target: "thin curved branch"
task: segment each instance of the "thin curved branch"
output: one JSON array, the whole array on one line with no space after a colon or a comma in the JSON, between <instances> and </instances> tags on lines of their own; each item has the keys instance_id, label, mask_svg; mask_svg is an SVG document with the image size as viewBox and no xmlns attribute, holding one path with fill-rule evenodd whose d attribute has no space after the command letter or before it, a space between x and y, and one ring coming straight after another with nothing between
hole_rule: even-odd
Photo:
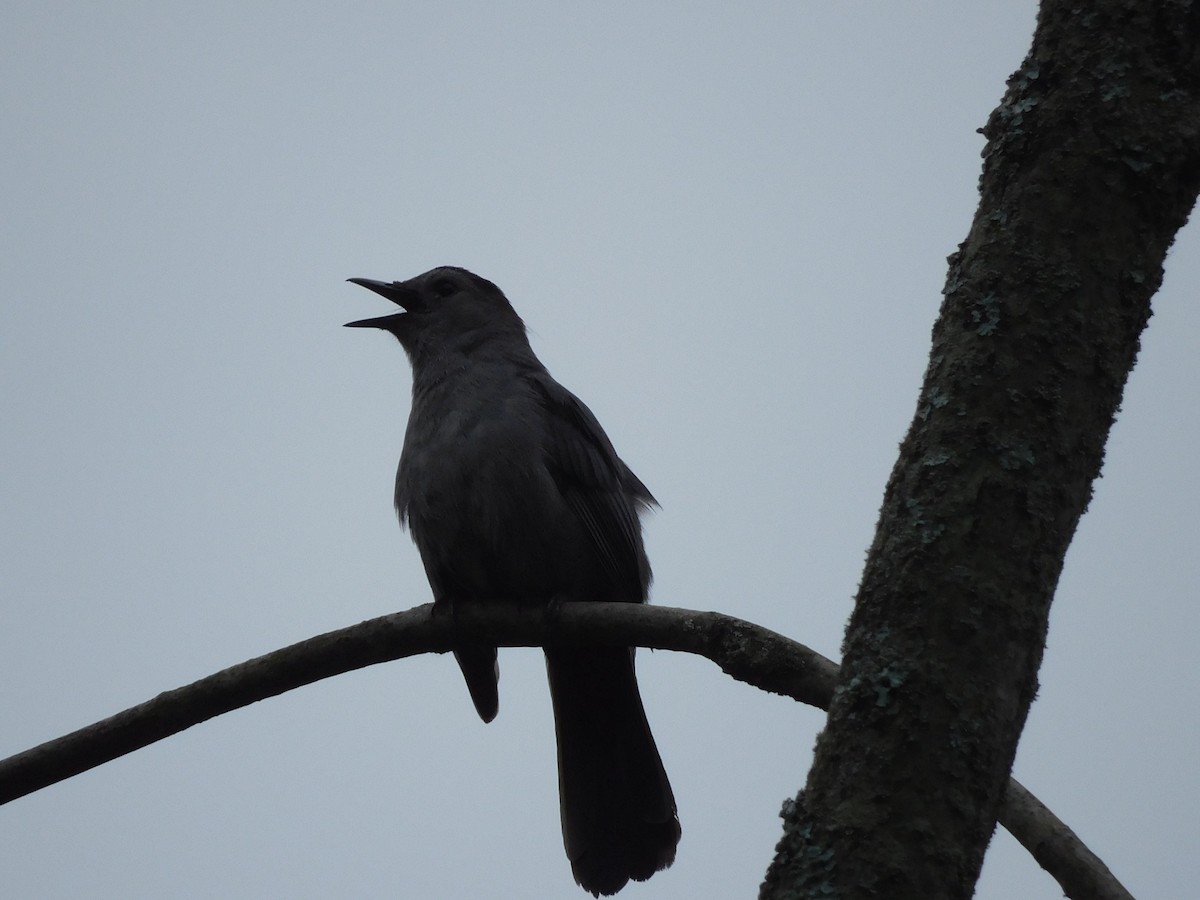
<instances>
[{"instance_id":1,"label":"thin curved branch","mask_svg":"<svg viewBox=\"0 0 1200 900\"><path fill-rule=\"evenodd\" d=\"M760 626L727 615L676 608L618 603L567 603L551 608L479 607L450 616L435 614L431 603L323 634L231 667L64 736L0 761L0 805L34 792L222 714L323 679L371 665L425 653L450 651L459 641L484 639L498 646L550 646L582 643L628 645L693 653L712 660L729 676L755 687L825 709L831 700L838 672L837 664L799 643ZM1013 779L999 820L1059 883L1068 897L1133 900L1109 871L1054 814Z\"/></svg>"},{"instance_id":2,"label":"thin curved branch","mask_svg":"<svg viewBox=\"0 0 1200 900\"><path fill-rule=\"evenodd\" d=\"M1133 900L1132 896L1103 863L1078 837L1069 827L1014 778L1010 777L999 821L1031 854L1043 869L1052 875L1063 890L1065 896L1082 900Z\"/></svg>"}]
</instances>

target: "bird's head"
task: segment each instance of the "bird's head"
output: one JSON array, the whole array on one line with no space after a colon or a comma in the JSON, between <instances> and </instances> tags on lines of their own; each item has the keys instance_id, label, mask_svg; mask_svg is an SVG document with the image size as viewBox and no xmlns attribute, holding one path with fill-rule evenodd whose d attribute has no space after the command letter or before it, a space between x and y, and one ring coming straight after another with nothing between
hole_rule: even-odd
<instances>
[{"instance_id":1,"label":"bird's head","mask_svg":"<svg viewBox=\"0 0 1200 900\"><path fill-rule=\"evenodd\" d=\"M400 311L388 315L345 323L349 327L365 327L385 330L396 336L415 363L425 350L441 350L457 346L462 351L507 334L518 334L524 343L524 325L500 289L493 283L460 267L442 266L402 282L387 282L358 278L347 279L385 297L400 307Z\"/></svg>"}]
</instances>

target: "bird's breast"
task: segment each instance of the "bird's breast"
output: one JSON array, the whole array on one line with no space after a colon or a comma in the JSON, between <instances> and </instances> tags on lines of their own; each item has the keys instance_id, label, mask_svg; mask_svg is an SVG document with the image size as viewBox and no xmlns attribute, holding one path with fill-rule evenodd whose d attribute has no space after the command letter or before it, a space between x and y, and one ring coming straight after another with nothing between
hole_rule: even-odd
<instances>
[{"instance_id":1,"label":"bird's breast","mask_svg":"<svg viewBox=\"0 0 1200 900\"><path fill-rule=\"evenodd\" d=\"M535 405L522 396L494 395L482 402L468 393L456 402L441 402L431 408L414 406L397 475L396 505L422 551L448 555L472 554L474 558L511 558L542 553L548 535L573 526L568 509L546 465L543 423Z\"/></svg>"}]
</instances>

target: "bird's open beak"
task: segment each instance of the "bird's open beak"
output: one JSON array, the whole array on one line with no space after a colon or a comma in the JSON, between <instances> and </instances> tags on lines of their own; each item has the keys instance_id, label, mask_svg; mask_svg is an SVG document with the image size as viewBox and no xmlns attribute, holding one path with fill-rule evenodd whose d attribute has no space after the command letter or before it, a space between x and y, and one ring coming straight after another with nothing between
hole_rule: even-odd
<instances>
[{"instance_id":1,"label":"bird's open beak","mask_svg":"<svg viewBox=\"0 0 1200 900\"><path fill-rule=\"evenodd\" d=\"M411 309L419 297L415 291L400 282L385 282L369 279L351 278L347 281L364 287L392 301L406 311ZM345 327L369 327L393 330L401 319L405 316L407 312L399 312L384 316L358 320L347 323Z\"/></svg>"}]
</instances>

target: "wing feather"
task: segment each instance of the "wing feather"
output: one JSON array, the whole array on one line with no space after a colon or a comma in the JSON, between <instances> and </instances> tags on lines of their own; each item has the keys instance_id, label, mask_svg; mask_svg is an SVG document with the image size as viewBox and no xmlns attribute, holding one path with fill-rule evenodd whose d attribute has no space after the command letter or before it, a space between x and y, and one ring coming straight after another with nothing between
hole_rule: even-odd
<instances>
[{"instance_id":1,"label":"wing feather","mask_svg":"<svg viewBox=\"0 0 1200 900\"><path fill-rule=\"evenodd\" d=\"M647 488L620 459L596 418L580 400L545 373L536 373L531 380L553 425L549 428L546 448L547 464L565 500L578 517L593 540L607 573L612 577L619 599L644 603L651 575L642 540L639 512L657 504Z\"/></svg>"}]
</instances>

